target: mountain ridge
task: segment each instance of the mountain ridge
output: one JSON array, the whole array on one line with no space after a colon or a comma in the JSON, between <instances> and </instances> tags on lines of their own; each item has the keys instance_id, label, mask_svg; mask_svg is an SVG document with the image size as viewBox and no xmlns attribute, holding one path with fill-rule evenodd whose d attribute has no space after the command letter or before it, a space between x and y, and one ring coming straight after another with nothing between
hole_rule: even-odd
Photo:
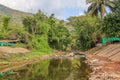
<instances>
[{"instance_id":1,"label":"mountain ridge","mask_svg":"<svg viewBox=\"0 0 120 80\"><path fill-rule=\"evenodd\" d=\"M0 5L0 16L9 16L11 19L12 20L18 24L22 24L22 19L27 16L32 16L32 13L29 13L17 10L13 9L10 8L1 4Z\"/></svg>"}]
</instances>

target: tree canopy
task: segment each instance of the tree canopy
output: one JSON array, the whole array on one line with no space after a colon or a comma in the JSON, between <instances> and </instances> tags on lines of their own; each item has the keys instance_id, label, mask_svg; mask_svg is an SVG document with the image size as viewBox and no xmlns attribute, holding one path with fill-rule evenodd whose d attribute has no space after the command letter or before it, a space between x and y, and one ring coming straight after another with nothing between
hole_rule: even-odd
<instances>
[{"instance_id":1,"label":"tree canopy","mask_svg":"<svg viewBox=\"0 0 120 80\"><path fill-rule=\"evenodd\" d=\"M7 16L2 19L2 25L0 25L0 38L3 39L18 39L20 40L20 44L19 42L18 45L22 44L30 49L34 51L39 51L47 53L52 52L52 50L73 50L71 49L78 50L87 50L93 47L99 42L101 42L101 39L104 37L120 37L120 0L115 0L117 1L111 0L86 0L87 3L90 4L89 6L86 14L81 16L73 16L67 19L69 21L60 20L55 18L54 14L52 14L49 16L45 15L40 9L36 14L34 14L31 16L26 16L23 20L22 22L23 26L21 26L11 25L12 20ZM106 7L109 7L112 11L111 13L107 14L106 14L107 12ZM98 16L93 16L94 15L99 15ZM100 16L102 17L100 18L101 17L97 17Z\"/></svg>"},{"instance_id":2,"label":"tree canopy","mask_svg":"<svg viewBox=\"0 0 120 80\"><path fill-rule=\"evenodd\" d=\"M88 8L87 12L92 15L96 15L99 16L100 15L102 19L103 17L105 14L106 12L107 14L107 11L106 7L107 7L111 10L113 10L114 6L114 2L111 0L86 0L87 4L91 4L90 5Z\"/></svg>"},{"instance_id":3,"label":"tree canopy","mask_svg":"<svg viewBox=\"0 0 120 80\"><path fill-rule=\"evenodd\" d=\"M103 22L104 22L103 32L105 33L107 37L120 37L120 0L116 0L115 4L116 2L115 6L114 11L115 12L111 13L105 17Z\"/></svg>"}]
</instances>

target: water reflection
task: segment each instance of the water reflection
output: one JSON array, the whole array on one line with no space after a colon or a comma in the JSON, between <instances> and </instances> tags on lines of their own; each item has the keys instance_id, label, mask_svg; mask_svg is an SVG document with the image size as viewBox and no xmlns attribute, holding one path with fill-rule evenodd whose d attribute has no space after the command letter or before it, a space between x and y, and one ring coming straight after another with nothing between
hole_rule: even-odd
<instances>
[{"instance_id":1,"label":"water reflection","mask_svg":"<svg viewBox=\"0 0 120 80\"><path fill-rule=\"evenodd\" d=\"M13 70L16 72L12 75L8 75L0 78L0 80L88 80L90 75L91 70L89 65L87 64L83 61L79 59L74 59L70 60L72 59L58 58L60 59L56 59L46 60L40 61L36 63L28 65L25 66L16 70Z\"/></svg>"},{"instance_id":2,"label":"water reflection","mask_svg":"<svg viewBox=\"0 0 120 80\"><path fill-rule=\"evenodd\" d=\"M48 71L49 80L65 80L70 74L72 70L72 64L70 60L66 59L52 59L50 62L50 64L48 68L49 68Z\"/></svg>"}]
</instances>

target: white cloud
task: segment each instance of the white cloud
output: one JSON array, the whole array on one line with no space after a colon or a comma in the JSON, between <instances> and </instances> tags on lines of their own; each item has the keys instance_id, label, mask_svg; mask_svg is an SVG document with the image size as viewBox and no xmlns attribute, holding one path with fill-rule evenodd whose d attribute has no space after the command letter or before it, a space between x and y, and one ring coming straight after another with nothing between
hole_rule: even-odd
<instances>
[{"instance_id":1,"label":"white cloud","mask_svg":"<svg viewBox=\"0 0 120 80\"><path fill-rule=\"evenodd\" d=\"M64 19L66 18L65 14L69 14L64 10L71 9L79 9L79 12L82 8L82 10L87 8L87 6L85 2L87 0L0 0L0 4L2 4L11 8L23 11L30 12L36 12L40 9L46 13L49 14L54 13L57 17L63 19L64 17ZM70 13L69 15L71 15Z\"/></svg>"},{"instance_id":2,"label":"white cloud","mask_svg":"<svg viewBox=\"0 0 120 80\"><path fill-rule=\"evenodd\" d=\"M84 15L84 13L80 12L79 15Z\"/></svg>"}]
</instances>

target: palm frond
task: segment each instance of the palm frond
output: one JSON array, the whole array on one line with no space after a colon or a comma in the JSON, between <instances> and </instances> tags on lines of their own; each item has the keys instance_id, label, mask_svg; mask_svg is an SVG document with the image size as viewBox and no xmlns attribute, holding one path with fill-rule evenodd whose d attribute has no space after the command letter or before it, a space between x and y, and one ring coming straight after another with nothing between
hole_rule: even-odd
<instances>
[{"instance_id":1,"label":"palm frond","mask_svg":"<svg viewBox=\"0 0 120 80\"><path fill-rule=\"evenodd\" d=\"M106 11L105 7L102 3L99 9L99 13L100 11L102 16L106 13Z\"/></svg>"}]
</instances>

